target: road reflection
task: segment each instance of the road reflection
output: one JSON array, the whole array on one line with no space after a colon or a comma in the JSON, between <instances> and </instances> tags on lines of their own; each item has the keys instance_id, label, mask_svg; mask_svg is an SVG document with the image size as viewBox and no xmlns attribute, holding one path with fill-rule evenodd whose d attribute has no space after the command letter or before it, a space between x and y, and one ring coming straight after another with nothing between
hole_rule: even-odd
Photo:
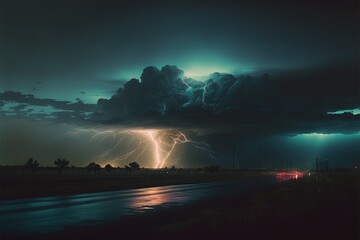
<instances>
[{"instance_id":1,"label":"road reflection","mask_svg":"<svg viewBox=\"0 0 360 240\"><path fill-rule=\"evenodd\" d=\"M171 189L171 187L169 187L168 191L164 191L164 187L153 187L155 188L150 188L142 189L139 191L139 195L135 196L134 197L130 199L129 207L135 210L137 210L137 212L141 211L152 210L156 206L162 205L166 203L173 202L184 202L188 199L185 195L179 194L175 191L177 189Z\"/></svg>"},{"instance_id":2,"label":"road reflection","mask_svg":"<svg viewBox=\"0 0 360 240\"><path fill-rule=\"evenodd\" d=\"M10 234L17 237L36 234L44 234L62 231L69 227L87 227L119 220L126 216L130 215L135 216L150 211L154 213L164 210L169 211L177 207L190 204L194 202L219 197L223 198L233 194L245 194L249 191L261 188L275 183L275 178L272 176L262 176L249 178L238 181L215 182L167 186L128 190L123 190L110 192L94 193L58 197L38 198L4 201L0 201L0 236L3 234Z\"/></svg>"}]
</instances>

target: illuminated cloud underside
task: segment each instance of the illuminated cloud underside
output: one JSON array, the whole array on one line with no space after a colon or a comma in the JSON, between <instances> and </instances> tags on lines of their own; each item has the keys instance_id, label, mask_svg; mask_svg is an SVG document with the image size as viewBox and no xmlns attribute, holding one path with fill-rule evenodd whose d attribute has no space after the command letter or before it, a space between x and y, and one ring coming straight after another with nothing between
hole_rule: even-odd
<instances>
[{"instance_id":1,"label":"illuminated cloud underside","mask_svg":"<svg viewBox=\"0 0 360 240\"><path fill-rule=\"evenodd\" d=\"M90 133L91 135L90 141L98 138L102 141L108 138L113 138L116 142L104 152L95 157L102 165L111 164L118 166L120 162L124 162L126 160L135 161L146 156L144 156L146 150L150 149L152 154L152 164L153 168L163 168L170 164L174 163L174 159L171 159L178 145L183 144L189 144L195 148L205 151L211 159L216 160L214 153L209 145L204 142L199 142L191 140L181 131L173 129L140 129L124 130L114 129L106 130L84 129L77 129L70 134ZM131 145L126 152L115 157L111 157L111 155L124 145ZM127 137L131 137L132 140L128 141Z\"/></svg>"},{"instance_id":2,"label":"illuminated cloud underside","mask_svg":"<svg viewBox=\"0 0 360 240\"><path fill-rule=\"evenodd\" d=\"M356 114L360 114L360 108L355 108L357 109L342 110L337 111L333 112L328 112L328 114L332 114L336 115L339 114L350 113L356 115Z\"/></svg>"}]
</instances>

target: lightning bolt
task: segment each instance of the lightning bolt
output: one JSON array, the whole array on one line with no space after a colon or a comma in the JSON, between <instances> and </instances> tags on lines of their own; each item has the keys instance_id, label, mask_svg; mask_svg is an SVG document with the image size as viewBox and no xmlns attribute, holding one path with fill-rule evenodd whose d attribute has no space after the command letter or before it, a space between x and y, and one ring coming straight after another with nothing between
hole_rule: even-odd
<instances>
[{"instance_id":1,"label":"lightning bolt","mask_svg":"<svg viewBox=\"0 0 360 240\"><path fill-rule=\"evenodd\" d=\"M152 131L147 131L148 134L150 138L154 145L154 152L155 164L155 168L158 168L159 164L161 164L160 154L160 150L161 150L159 146L159 144L155 137L154 136L154 132Z\"/></svg>"},{"instance_id":2,"label":"lightning bolt","mask_svg":"<svg viewBox=\"0 0 360 240\"><path fill-rule=\"evenodd\" d=\"M202 99L203 107L206 106L205 100L206 90L206 84L203 88L202 86L203 93L202 91Z\"/></svg>"},{"instance_id":3,"label":"lightning bolt","mask_svg":"<svg viewBox=\"0 0 360 240\"><path fill-rule=\"evenodd\" d=\"M176 150L176 147L181 144L190 144L194 147L207 153L209 157L216 160L214 153L209 145L204 142L198 142L190 139L181 131L174 129L144 129L122 130L113 129L109 130L85 129L77 129L69 133L76 135L76 134L85 133L91 134L89 142L99 139L103 141L111 137L115 142L111 147L104 152L95 157L104 165L108 163L121 162L134 157L135 160L139 159L147 149L151 148L153 156L153 168L162 168L169 164L170 159ZM109 155L113 154L115 151L120 149L129 148L129 144L131 149L122 154L109 159ZM124 141L130 138L132 139L129 141Z\"/></svg>"}]
</instances>

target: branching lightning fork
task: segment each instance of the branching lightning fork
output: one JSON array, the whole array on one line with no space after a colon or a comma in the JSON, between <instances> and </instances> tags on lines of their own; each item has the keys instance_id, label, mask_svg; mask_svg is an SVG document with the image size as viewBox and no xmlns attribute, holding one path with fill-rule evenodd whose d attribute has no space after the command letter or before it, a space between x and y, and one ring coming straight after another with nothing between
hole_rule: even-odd
<instances>
[{"instance_id":1,"label":"branching lightning fork","mask_svg":"<svg viewBox=\"0 0 360 240\"><path fill-rule=\"evenodd\" d=\"M206 152L211 159L216 159L210 146L203 142L198 142L190 139L181 131L173 129L146 129L124 130L110 129L112 130L82 129L77 129L71 134L90 133L91 137L89 141L93 141L98 138L103 141L111 136L116 142L107 150L96 157L101 161L106 161L106 163L117 163L133 157L133 161L140 158L148 148L152 148L153 160L154 161L153 168L162 168L169 164L169 160L176 150L176 146L183 144L190 144L194 147ZM113 157L109 159L109 156L113 154L117 150L123 146L129 147L128 144L131 145L130 150L119 156ZM133 140L129 141L124 140L129 137Z\"/></svg>"}]
</instances>

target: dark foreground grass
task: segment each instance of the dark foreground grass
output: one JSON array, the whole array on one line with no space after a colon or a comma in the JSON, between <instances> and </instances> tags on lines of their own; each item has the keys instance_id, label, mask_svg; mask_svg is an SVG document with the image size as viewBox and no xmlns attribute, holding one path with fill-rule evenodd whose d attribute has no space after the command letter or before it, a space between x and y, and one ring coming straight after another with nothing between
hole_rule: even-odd
<instances>
[{"instance_id":1,"label":"dark foreground grass","mask_svg":"<svg viewBox=\"0 0 360 240\"><path fill-rule=\"evenodd\" d=\"M359 175L351 174L327 174L323 176L308 177L300 180L283 183L269 188L262 192L256 193L246 199L236 197L213 203L209 206L195 210L192 214L181 219L175 219L152 230L162 236L170 234L176 236L177 239L200 238L205 237L219 239L307 239L359 239Z\"/></svg>"}]
</instances>

